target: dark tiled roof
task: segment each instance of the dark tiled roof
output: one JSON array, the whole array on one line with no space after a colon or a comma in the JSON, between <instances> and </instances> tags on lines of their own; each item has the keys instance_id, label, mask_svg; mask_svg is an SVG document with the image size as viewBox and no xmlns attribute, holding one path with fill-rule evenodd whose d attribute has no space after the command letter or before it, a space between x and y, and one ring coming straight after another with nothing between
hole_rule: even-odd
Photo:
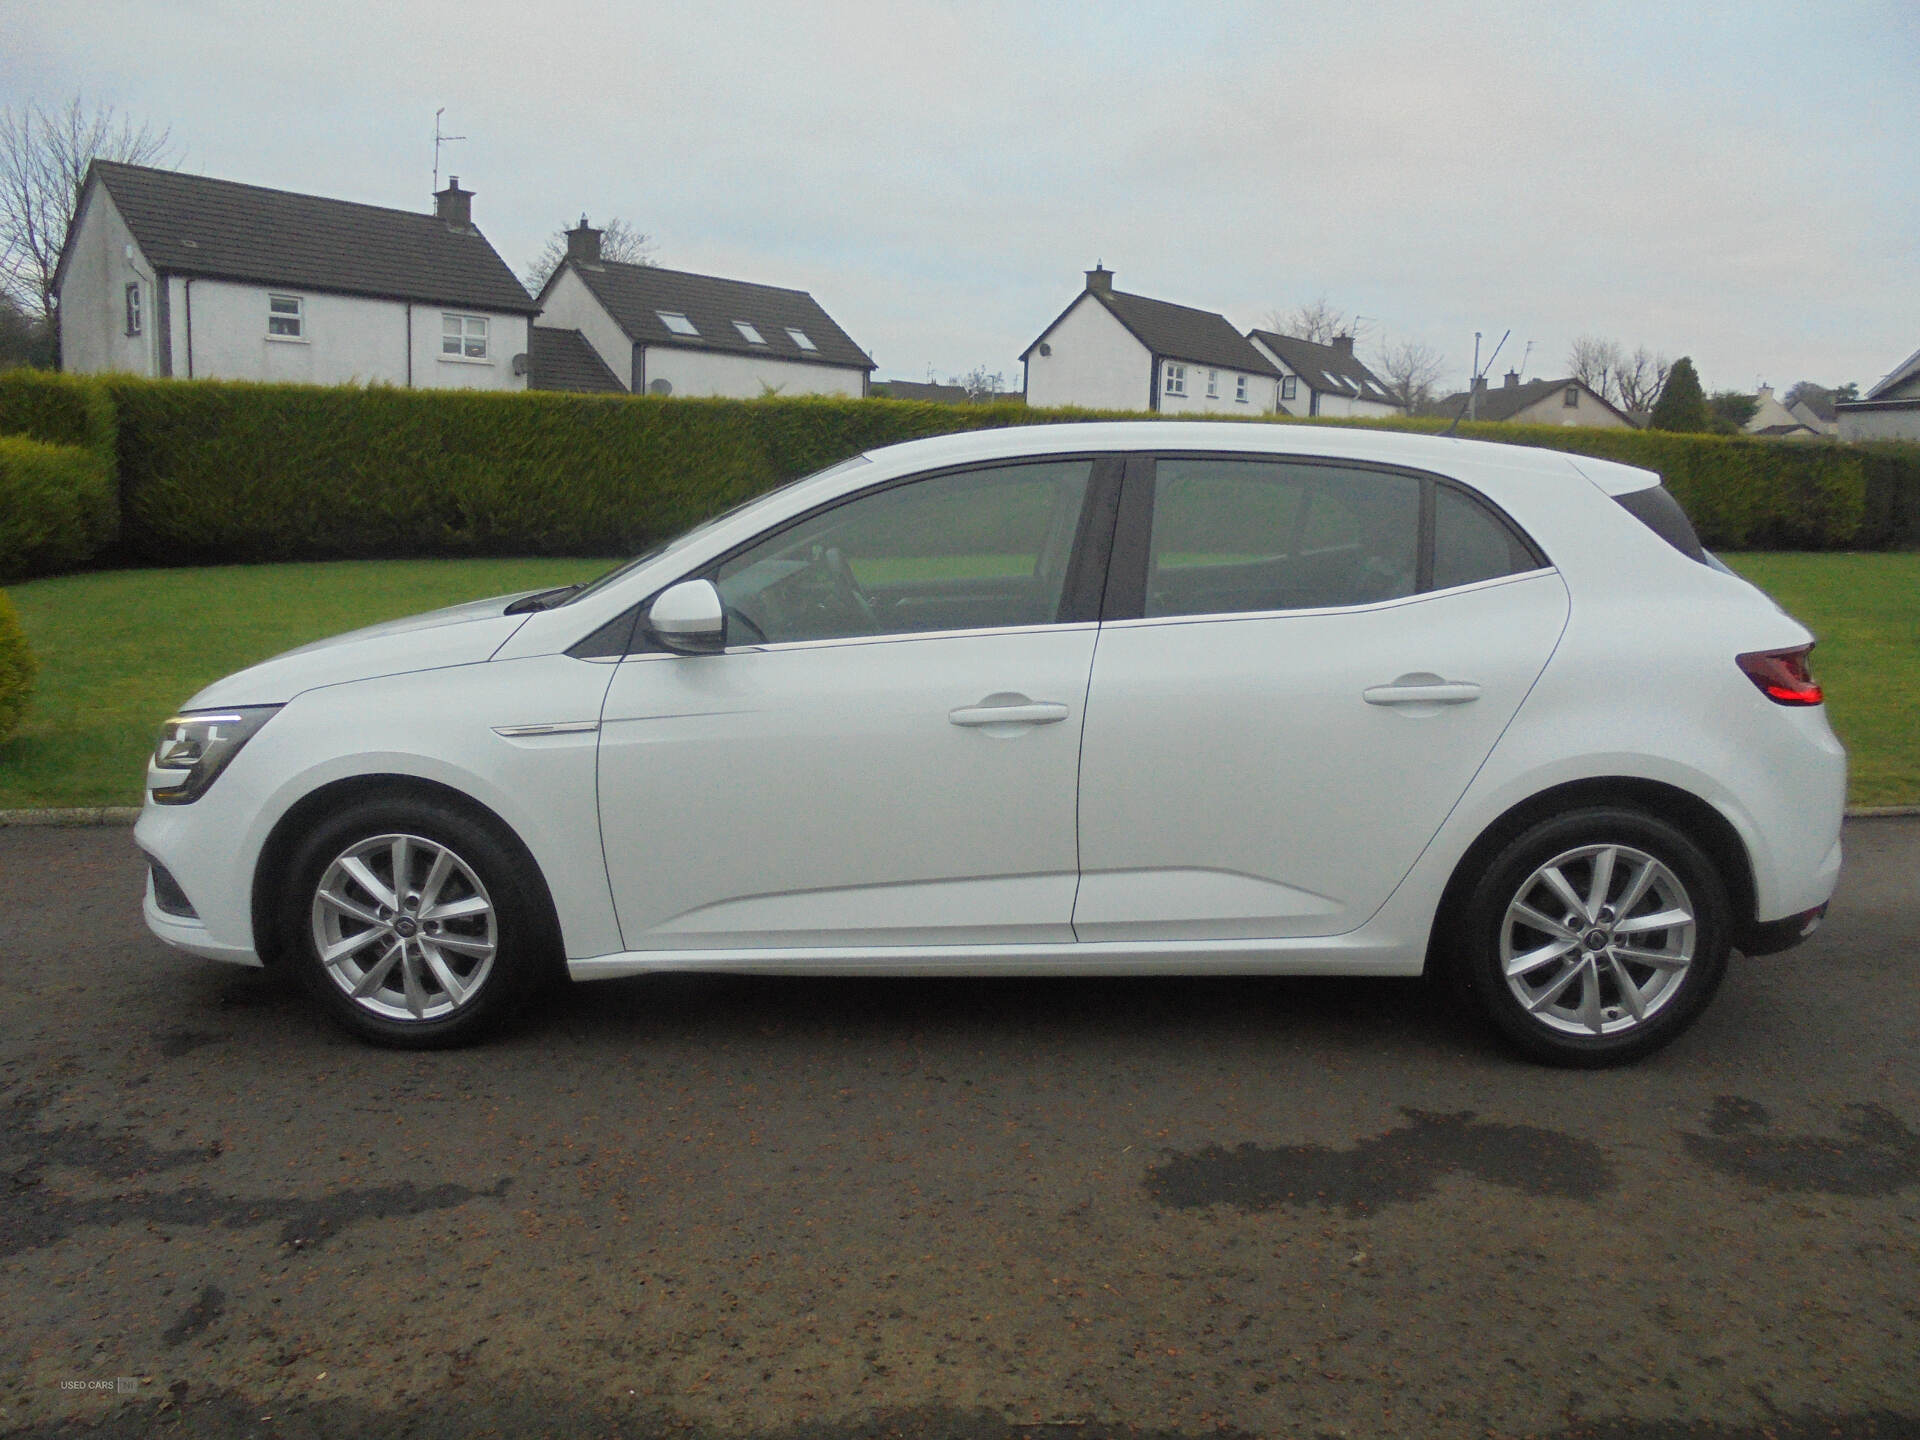
<instances>
[{"instance_id":1,"label":"dark tiled roof","mask_svg":"<svg viewBox=\"0 0 1920 1440\"><path fill-rule=\"evenodd\" d=\"M830 364L870 371L875 367L869 356L834 322L808 292L646 266L617 262L567 262L634 342L735 354L767 355L784 360ZM660 312L684 315L700 333L696 336L677 335L660 318ZM754 344L736 328L736 320L751 324L766 343ZM810 337L816 349L809 352L788 335L789 326Z\"/></svg>"},{"instance_id":2,"label":"dark tiled roof","mask_svg":"<svg viewBox=\"0 0 1920 1440\"><path fill-rule=\"evenodd\" d=\"M1298 338L1257 329L1250 332L1250 338L1267 347L1315 391L1389 404L1397 403L1379 379L1352 352Z\"/></svg>"},{"instance_id":3,"label":"dark tiled roof","mask_svg":"<svg viewBox=\"0 0 1920 1440\"><path fill-rule=\"evenodd\" d=\"M1161 358L1232 369L1255 374L1274 376L1279 372L1221 314L1127 293L1090 291L1151 353Z\"/></svg>"},{"instance_id":4,"label":"dark tiled roof","mask_svg":"<svg viewBox=\"0 0 1920 1440\"><path fill-rule=\"evenodd\" d=\"M299 194L177 172L95 160L88 176L105 187L154 268L186 275L531 314L538 307L478 229L451 227L437 216Z\"/></svg>"},{"instance_id":5,"label":"dark tiled roof","mask_svg":"<svg viewBox=\"0 0 1920 1440\"><path fill-rule=\"evenodd\" d=\"M532 389L596 393L625 393L626 388L579 331L535 325L529 331L529 384Z\"/></svg>"},{"instance_id":6,"label":"dark tiled roof","mask_svg":"<svg viewBox=\"0 0 1920 1440\"><path fill-rule=\"evenodd\" d=\"M1909 382L1920 376L1920 351L1916 351L1867 392L1865 400L1878 400L1898 398L1920 398L1910 394L1903 394Z\"/></svg>"},{"instance_id":7,"label":"dark tiled roof","mask_svg":"<svg viewBox=\"0 0 1920 1440\"><path fill-rule=\"evenodd\" d=\"M968 403L968 393L965 386L901 380L875 381L870 393L883 398L954 404Z\"/></svg>"},{"instance_id":8,"label":"dark tiled roof","mask_svg":"<svg viewBox=\"0 0 1920 1440\"><path fill-rule=\"evenodd\" d=\"M1482 392L1475 408L1474 419L1490 421L1505 421L1540 401L1563 391L1567 386L1579 384L1585 397L1609 410L1627 424L1633 424L1631 417L1612 405L1576 379L1570 378L1526 382L1513 386L1490 386ZM1451 417L1463 408L1467 392L1456 392L1438 402L1438 413Z\"/></svg>"}]
</instances>

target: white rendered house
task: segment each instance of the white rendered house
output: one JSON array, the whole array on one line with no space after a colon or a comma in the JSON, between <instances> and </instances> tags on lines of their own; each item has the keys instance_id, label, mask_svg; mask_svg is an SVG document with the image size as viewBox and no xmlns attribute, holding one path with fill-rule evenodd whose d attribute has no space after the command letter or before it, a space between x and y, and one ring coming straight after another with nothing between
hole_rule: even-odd
<instances>
[{"instance_id":1,"label":"white rendered house","mask_svg":"<svg viewBox=\"0 0 1920 1440\"><path fill-rule=\"evenodd\" d=\"M1175 416L1202 413L1273 414L1279 371L1220 314L1113 290L1113 273L1101 265L1086 273L1086 288L1023 353L1025 397L1030 406L1150 411Z\"/></svg>"},{"instance_id":2,"label":"white rendered house","mask_svg":"<svg viewBox=\"0 0 1920 1440\"><path fill-rule=\"evenodd\" d=\"M89 169L55 276L63 369L73 372L331 384L380 383L419 388L525 389L532 299L471 220L471 198L455 178L435 196L434 213L417 213L97 160Z\"/></svg>"},{"instance_id":3,"label":"white rendered house","mask_svg":"<svg viewBox=\"0 0 1920 1440\"><path fill-rule=\"evenodd\" d=\"M1916 351L1873 387L1862 400L1836 403L1839 438L1849 441L1896 439L1920 441L1920 351Z\"/></svg>"},{"instance_id":4,"label":"white rendered house","mask_svg":"<svg viewBox=\"0 0 1920 1440\"><path fill-rule=\"evenodd\" d=\"M746 398L809 395L865 396L875 363L806 291L601 259L601 232L582 220L568 235L568 255L540 292L537 329L577 333L579 344L542 337L539 354L564 344L589 347L622 387L635 393ZM578 388L542 363L535 381L540 388Z\"/></svg>"},{"instance_id":5,"label":"white rendered house","mask_svg":"<svg viewBox=\"0 0 1920 1440\"><path fill-rule=\"evenodd\" d=\"M1296 416L1355 416L1388 417L1406 414L1406 408L1394 400L1380 379L1355 356L1353 336L1336 336L1330 346L1256 329L1247 335L1251 344L1271 361L1281 376L1276 393L1279 412Z\"/></svg>"}]
</instances>

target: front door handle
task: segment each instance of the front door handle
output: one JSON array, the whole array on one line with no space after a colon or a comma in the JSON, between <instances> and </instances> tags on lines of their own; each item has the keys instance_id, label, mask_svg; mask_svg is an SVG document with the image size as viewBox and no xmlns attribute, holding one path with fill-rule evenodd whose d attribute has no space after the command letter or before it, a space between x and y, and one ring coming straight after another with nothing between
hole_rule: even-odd
<instances>
[{"instance_id":1,"label":"front door handle","mask_svg":"<svg viewBox=\"0 0 1920 1440\"><path fill-rule=\"evenodd\" d=\"M1042 725L1062 722L1069 713L1067 705L1056 702L1032 701L1023 695L995 694L976 705L954 709L949 714L950 723L963 727L986 727L1006 725Z\"/></svg>"},{"instance_id":2,"label":"front door handle","mask_svg":"<svg viewBox=\"0 0 1920 1440\"><path fill-rule=\"evenodd\" d=\"M1436 675L1421 673L1400 676L1388 684L1369 687L1361 693L1368 704L1384 706L1403 705L1448 705L1466 703L1478 699L1482 692L1479 684L1465 681L1447 681Z\"/></svg>"}]
</instances>

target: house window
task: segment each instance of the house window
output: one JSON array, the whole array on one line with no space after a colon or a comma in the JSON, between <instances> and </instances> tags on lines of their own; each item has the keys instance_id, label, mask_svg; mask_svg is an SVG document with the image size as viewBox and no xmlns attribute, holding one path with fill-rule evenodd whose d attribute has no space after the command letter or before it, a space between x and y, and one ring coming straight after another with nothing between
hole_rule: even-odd
<instances>
[{"instance_id":1,"label":"house window","mask_svg":"<svg viewBox=\"0 0 1920 1440\"><path fill-rule=\"evenodd\" d=\"M140 285L136 282L125 285L125 334L130 337L136 337L142 335L142 301Z\"/></svg>"},{"instance_id":2,"label":"house window","mask_svg":"<svg viewBox=\"0 0 1920 1440\"><path fill-rule=\"evenodd\" d=\"M1241 375L1236 377L1236 392L1235 397L1237 402L1242 403L1248 402L1249 396L1249 386L1248 377Z\"/></svg>"},{"instance_id":3,"label":"house window","mask_svg":"<svg viewBox=\"0 0 1920 1440\"><path fill-rule=\"evenodd\" d=\"M1579 394L1578 387L1570 385L1565 389L1563 400L1564 408L1577 408L1579 404Z\"/></svg>"},{"instance_id":4,"label":"house window","mask_svg":"<svg viewBox=\"0 0 1920 1440\"><path fill-rule=\"evenodd\" d=\"M745 321L737 320L733 323L743 338L751 344L763 345L767 343L755 326Z\"/></svg>"},{"instance_id":5,"label":"house window","mask_svg":"<svg viewBox=\"0 0 1920 1440\"><path fill-rule=\"evenodd\" d=\"M1165 370L1164 393L1170 396L1184 396L1186 392L1186 366L1168 363Z\"/></svg>"},{"instance_id":6,"label":"house window","mask_svg":"<svg viewBox=\"0 0 1920 1440\"><path fill-rule=\"evenodd\" d=\"M700 332L684 313L657 311L658 317L668 330L677 335L697 337Z\"/></svg>"},{"instance_id":7,"label":"house window","mask_svg":"<svg viewBox=\"0 0 1920 1440\"><path fill-rule=\"evenodd\" d=\"M1207 383L1206 394L1208 398L1218 398L1219 391L1218 386L1218 374L1216 370L1209 369L1207 373Z\"/></svg>"},{"instance_id":8,"label":"house window","mask_svg":"<svg viewBox=\"0 0 1920 1440\"><path fill-rule=\"evenodd\" d=\"M486 360L488 356L488 319L482 316L443 314L442 358L455 357L472 360Z\"/></svg>"},{"instance_id":9,"label":"house window","mask_svg":"<svg viewBox=\"0 0 1920 1440\"><path fill-rule=\"evenodd\" d=\"M268 338L293 339L304 339L304 302L302 297L269 294Z\"/></svg>"},{"instance_id":10,"label":"house window","mask_svg":"<svg viewBox=\"0 0 1920 1440\"><path fill-rule=\"evenodd\" d=\"M808 351L816 351L817 347L804 331L793 327L786 327L786 333L800 349Z\"/></svg>"},{"instance_id":11,"label":"house window","mask_svg":"<svg viewBox=\"0 0 1920 1440\"><path fill-rule=\"evenodd\" d=\"M1284 401L1291 401L1297 398L1297 376L1285 376L1280 383L1280 398Z\"/></svg>"}]
</instances>

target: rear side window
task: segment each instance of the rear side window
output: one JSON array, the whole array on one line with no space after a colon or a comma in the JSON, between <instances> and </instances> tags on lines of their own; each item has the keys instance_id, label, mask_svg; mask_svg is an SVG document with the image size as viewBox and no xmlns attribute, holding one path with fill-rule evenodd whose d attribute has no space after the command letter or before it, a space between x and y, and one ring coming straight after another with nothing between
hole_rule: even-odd
<instances>
[{"instance_id":1,"label":"rear side window","mask_svg":"<svg viewBox=\"0 0 1920 1440\"><path fill-rule=\"evenodd\" d=\"M1474 497L1446 485L1437 485L1435 497L1433 575L1431 589L1445 589L1539 569L1543 562L1505 520Z\"/></svg>"},{"instance_id":2,"label":"rear side window","mask_svg":"<svg viewBox=\"0 0 1920 1440\"><path fill-rule=\"evenodd\" d=\"M1692 560L1704 564L1708 563L1708 558L1691 522L1678 502L1662 484L1615 496L1617 502L1661 538Z\"/></svg>"}]
</instances>

